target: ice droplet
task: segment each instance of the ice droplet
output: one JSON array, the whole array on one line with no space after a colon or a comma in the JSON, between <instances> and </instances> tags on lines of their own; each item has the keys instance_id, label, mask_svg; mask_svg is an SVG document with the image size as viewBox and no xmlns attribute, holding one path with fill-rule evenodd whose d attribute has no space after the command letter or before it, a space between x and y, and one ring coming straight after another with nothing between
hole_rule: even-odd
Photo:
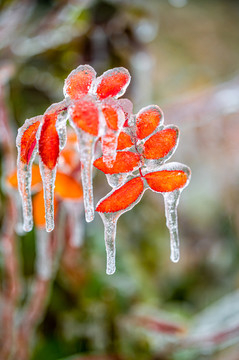
<instances>
[{"instance_id":1,"label":"ice droplet","mask_svg":"<svg viewBox=\"0 0 239 360\"><path fill-rule=\"evenodd\" d=\"M166 224L169 230L170 234L170 240L171 254L170 258L172 262L178 262L180 257L179 244L178 224L177 215L177 208L179 201L180 194L180 190L175 190L175 191L163 194L164 198L165 208Z\"/></svg>"},{"instance_id":2,"label":"ice droplet","mask_svg":"<svg viewBox=\"0 0 239 360\"><path fill-rule=\"evenodd\" d=\"M116 213L99 213L102 219L104 226L104 232L105 244L106 248L107 260L106 273L109 275L115 274L114 273L116 269L115 260L116 250L115 245L116 233L117 221L119 217L119 213L118 212Z\"/></svg>"},{"instance_id":3,"label":"ice droplet","mask_svg":"<svg viewBox=\"0 0 239 360\"><path fill-rule=\"evenodd\" d=\"M97 138L94 136L74 127L77 134L78 139L80 156L81 164L81 176L82 180L83 194L85 210L85 218L87 222L91 222L94 218L94 211L93 190L92 181L93 163L93 159L95 143Z\"/></svg>"},{"instance_id":4,"label":"ice droplet","mask_svg":"<svg viewBox=\"0 0 239 360\"><path fill-rule=\"evenodd\" d=\"M46 230L48 233L54 229L54 192L56 173L56 167L51 170L46 166L44 164L40 158L39 162L40 170L43 183L45 207Z\"/></svg>"},{"instance_id":5,"label":"ice droplet","mask_svg":"<svg viewBox=\"0 0 239 360\"><path fill-rule=\"evenodd\" d=\"M44 228L37 228L36 231L36 272L39 277L44 280L47 280L51 278L52 268L52 264L50 252L51 252L50 247L50 234L46 232Z\"/></svg>"}]
</instances>

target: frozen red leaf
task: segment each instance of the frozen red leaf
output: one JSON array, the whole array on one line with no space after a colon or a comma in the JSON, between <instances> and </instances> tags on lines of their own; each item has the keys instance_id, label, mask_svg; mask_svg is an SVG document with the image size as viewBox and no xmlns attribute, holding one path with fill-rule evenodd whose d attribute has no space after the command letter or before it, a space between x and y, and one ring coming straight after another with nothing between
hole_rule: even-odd
<instances>
[{"instance_id":1,"label":"frozen red leaf","mask_svg":"<svg viewBox=\"0 0 239 360\"><path fill-rule=\"evenodd\" d=\"M57 113L53 113L51 114L46 114L44 117L44 121L42 126L41 133L39 141L39 154L44 164L51 170L56 166L57 161L59 154L59 137L56 128Z\"/></svg>"},{"instance_id":2,"label":"frozen red leaf","mask_svg":"<svg viewBox=\"0 0 239 360\"><path fill-rule=\"evenodd\" d=\"M64 88L64 92L65 96L68 95L71 99L75 100L79 99L82 95L86 95L89 91L93 81L95 79L96 75L95 71L91 66L87 65L81 65L70 73L65 82Z\"/></svg>"},{"instance_id":3,"label":"frozen red leaf","mask_svg":"<svg viewBox=\"0 0 239 360\"><path fill-rule=\"evenodd\" d=\"M21 143L20 160L23 162L28 164L30 160L32 153L36 145L36 134L40 124L40 121L37 121L31 125L27 128L23 134L21 139Z\"/></svg>"},{"instance_id":4,"label":"frozen red leaf","mask_svg":"<svg viewBox=\"0 0 239 360\"><path fill-rule=\"evenodd\" d=\"M118 113L116 108L110 105L106 104L102 107L102 112L104 116L106 123L109 129L114 130L116 131L118 128Z\"/></svg>"},{"instance_id":5,"label":"frozen red leaf","mask_svg":"<svg viewBox=\"0 0 239 360\"><path fill-rule=\"evenodd\" d=\"M178 133L178 129L176 127L165 129L161 131L152 136L145 142L144 147L144 152L143 154L146 159L159 159L164 157L175 147L177 143Z\"/></svg>"},{"instance_id":6,"label":"frozen red leaf","mask_svg":"<svg viewBox=\"0 0 239 360\"><path fill-rule=\"evenodd\" d=\"M144 176L148 184L151 189L157 192L170 192L183 187L186 183L188 179L188 176L184 171L180 170L164 170L160 171L149 173Z\"/></svg>"},{"instance_id":7,"label":"frozen red leaf","mask_svg":"<svg viewBox=\"0 0 239 360\"><path fill-rule=\"evenodd\" d=\"M118 67L120 68L115 68L107 71L101 76L97 79L97 86L96 93L99 99L103 100L109 97L118 97L122 95L125 91L130 81L130 76L129 71L122 67Z\"/></svg>"},{"instance_id":8,"label":"frozen red leaf","mask_svg":"<svg viewBox=\"0 0 239 360\"><path fill-rule=\"evenodd\" d=\"M150 105L150 106L144 108L137 114L136 119L136 132L137 136L139 139L143 139L150 135L157 127L162 121L163 118L163 114L161 110L158 106L154 105Z\"/></svg>"},{"instance_id":9,"label":"frozen red leaf","mask_svg":"<svg viewBox=\"0 0 239 360\"><path fill-rule=\"evenodd\" d=\"M119 135L118 139L118 143L117 150L123 150L123 149L131 147L133 144L132 140L131 139L130 135L126 134L128 133L122 132Z\"/></svg>"},{"instance_id":10,"label":"frozen red leaf","mask_svg":"<svg viewBox=\"0 0 239 360\"><path fill-rule=\"evenodd\" d=\"M140 162L140 155L133 153L129 151L124 151L120 152L117 152L116 158L114 162L112 167L107 166L105 162L104 164L103 157L101 157L95 160L94 165L97 168L102 171L106 174L126 173L134 170L135 167L139 166Z\"/></svg>"},{"instance_id":11,"label":"frozen red leaf","mask_svg":"<svg viewBox=\"0 0 239 360\"><path fill-rule=\"evenodd\" d=\"M96 209L96 211L106 213L110 213L115 212L126 209L129 206L135 202L143 191L144 189L144 183L141 177L137 177L129 181L121 187L113 192L110 196L100 202Z\"/></svg>"},{"instance_id":12,"label":"frozen red leaf","mask_svg":"<svg viewBox=\"0 0 239 360\"><path fill-rule=\"evenodd\" d=\"M70 109L70 113L72 120L77 127L92 135L96 136L98 135L99 125L99 112L97 106L92 100L88 98L89 99L82 99L78 101L74 102Z\"/></svg>"}]
</instances>

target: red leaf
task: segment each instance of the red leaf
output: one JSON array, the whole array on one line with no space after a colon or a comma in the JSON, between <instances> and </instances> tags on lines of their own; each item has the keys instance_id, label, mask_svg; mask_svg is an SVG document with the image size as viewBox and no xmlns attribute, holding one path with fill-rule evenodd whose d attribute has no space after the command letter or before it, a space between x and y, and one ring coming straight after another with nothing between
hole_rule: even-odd
<instances>
[{"instance_id":1,"label":"red leaf","mask_svg":"<svg viewBox=\"0 0 239 360\"><path fill-rule=\"evenodd\" d=\"M109 97L118 97L122 95L125 91L130 81L130 77L129 73L125 68L119 67L120 68L115 68L107 71L100 77L97 79L98 83L96 91L97 94L99 99L105 99Z\"/></svg>"},{"instance_id":2,"label":"red leaf","mask_svg":"<svg viewBox=\"0 0 239 360\"><path fill-rule=\"evenodd\" d=\"M163 118L163 115L161 110L158 106L154 105L150 105L150 106L144 108L137 114L136 119L136 132L137 136L139 139L143 139L151 134L157 127L160 123Z\"/></svg>"},{"instance_id":3,"label":"red leaf","mask_svg":"<svg viewBox=\"0 0 239 360\"><path fill-rule=\"evenodd\" d=\"M21 145L20 160L23 162L28 164L30 160L31 156L36 144L36 134L40 124L40 121L36 121L36 122L29 126L25 131L22 136L21 141Z\"/></svg>"},{"instance_id":4,"label":"red leaf","mask_svg":"<svg viewBox=\"0 0 239 360\"><path fill-rule=\"evenodd\" d=\"M140 164L140 155L127 151L123 151L121 152L117 152L116 159L113 163L113 167L108 167L103 161L103 157L101 157L95 160L94 165L97 168L107 174L126 173L131 171Z\"/></svg>"},{"instance_id":5,"label":"red leaf","mask_svg":"<svg viewBox=\"0 0 239 360\"><path fill-rule=\"evenodd\" d=\"M102 112L104 116L106 123L109 129L114 130L116 131L118 128L118 113L115 107L105 104L102 108Z\"/></svg>"},{"instance_id":6,"label":"red leaf","mask_svg":"<svg viewBox=\"0 0 239 360\"><path fill-rule=\"evenodd\" d=\"M123 149L131 147L133 144L132 140L131 139L130 135L126 134L125 132L121 132L119 135L118 139L118 143L117 150L123 150Z\"/></svg>"},{"instance_id":7,"label":"red leaf","mask_svg":"<svg viewBox=\"0 0 239 360\"><path fill-rule=\"evenodd\" d=\"M170 192L181 188L186 184L188 177L186 173L184 171L180 170L164 170L160 171L149 173L144 176L147 182L151 189L157 192Z\"/></svg>"},{"instance_id":8,"label":"red leaf","mask_svg":"<svg viewBox=\"0 0 239 360\"><path fill-rule=\"evenodd\" d=\"M91 66L87 65L81 65L70 73L65 82L64 89L64 94L69 96L71 99L76 100L78 99L83 95L89 94L88 93L92 83L96 76L96 74L94 70Z\"/></svg>"},{"instance_id":9,"label":"red leaf","mask_svg":"<svg viewBox=\"0 0 239 360\"><path fill-rule=\"evenodd\" d=\"M100 202L95 211L108 213L115 212L126 209L129 206L136 201L144 189L144 185L143 181L141 177L137 177L129 181L121 187L113 192L109 197L105 199Z\"/></svg>"},{"instance_id":10,"label":"red leaf","mask_svg":"<svg viewBox=\"0 0 239 360\"><path fill-rule=\"evenodd\" d=\"M98 135L99 125L99 113L98 109L96 105L92 100L88 98L89 99L82 99L77 101L71 106L70 111L71 117L73 121L77 127L92 135L96 136Z\"/></svg>"},{"instance_id":11,"label":"red leaf","mask_svg":"<svg viewBox=\"0 0 239 360\"><path fill-rule=\"evenodd\" d=\"M175 126L174 128L170 128L160 131L151 137L145 142L144 147L144 152L143 154L146 159L159 159L164 157L176 146L178 135L178 130Z\"/></svg>"},{"instance_id":12,"label":"red leaf","mask_svg":"<svg viewBox=\"0 0 239 360\"><path fill-rule=\"evenodd\" d=\"M39 155L40 155L43 162L49 169L53 169L56 165L59 154L59 137L55 126L57 118L57 114L55 113L51 113L53 114L48 114L44 115L44 122L41 131L41 133L39 141Z\"/></svg>"}]
</instances>

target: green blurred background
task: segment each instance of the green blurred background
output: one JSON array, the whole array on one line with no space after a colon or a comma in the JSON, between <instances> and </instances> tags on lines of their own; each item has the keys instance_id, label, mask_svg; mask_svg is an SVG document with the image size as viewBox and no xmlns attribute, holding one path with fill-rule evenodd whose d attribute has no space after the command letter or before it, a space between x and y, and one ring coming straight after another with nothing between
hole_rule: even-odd
<instances>
[{"instance_id":1,"label":"green blurred background","mask_svg":"<svg viewBox=\"0 0 239 360\"><path fill-rule=\"evenodd\" d=\"M125 95L134 103L134 114L144 105L158 104L164 111L166 124L175 123L181 130L180 144L173 160L187 164L192 170L192 182L182 195L178 210L181 245L181 261L177 264L171 263L169 257L169 235L165 222L163 200L158 194L146 192L140 204L119 219L117 238L117 272L112 276L105 275L105 253L102 223L98 215L92 223L84 225L85 237L83 246L66 258L62 257L49 297L46 311L37 329L32 348L31 360L50 360L71 358L78 359L91 355L90 359L141 359L164 360L223 359L238 360L239 298L236 291L239 284L239 159L238 155L239 123L239 31L239 4L237 0L174 0L42 1L1 1L0 6L0 67L10 69L9 82L5 83L5 102L13 135L26 119L43 113L51 103L61 101L63 83L70 71L81 64L91 64L99 74L112 67L123 66L129 69L133 80ZM34 230L28 234L16 237L22 280L25 285L17 306L23 306L34 272L35 246ZM231 327L236 330L224 341L202 341L194 346L188 339L197 329L201 318L206 328L215 322L210 334ZM138 315L181 325L186 329L184 335L151 328L133 321ZM95 203L109 191L104 175L97 173L94 179ZM218 307L211 318L201 312L220 298L232 293L225 304ZM0 215L2 223L5 212L5 194L2 189ZM4 263L1 259L1 281L4 288ZM1 165L5 155L1 150ZM219 321L225 315L229 318Z\"/></svg>"}]
</instances>

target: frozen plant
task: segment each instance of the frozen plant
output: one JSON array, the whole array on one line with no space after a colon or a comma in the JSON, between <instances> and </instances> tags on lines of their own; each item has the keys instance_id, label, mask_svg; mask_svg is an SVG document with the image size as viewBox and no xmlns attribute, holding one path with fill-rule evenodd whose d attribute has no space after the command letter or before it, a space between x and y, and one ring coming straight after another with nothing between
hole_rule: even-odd
<instances>
[{"instance_id":1,"label":"frozen plant","mask_svg":"<svg viewBox=\"0 0 239 360\"><path fill-rule=\"evenodd\" d=\"M105 228L105 239L107 255L107 274L113 274L115 270L115 241L117 221L121 214L133 208L141 199L145 190L150 189L163 195L165 204L165 212L171 240L171 260L175 262L179 261L179 243L177 219L177 208L181 192L188 184L190 180L190 169L186 166L179 163L164 164L173 154L177 146L179 131L174 125L164 126L163 121L163 114L160 108L154 104L142 109L137 115L133 115L133 104L127 99L117 99L125 92L130 80L130 73L124 68L115 68L107 71L97 78L93 67L86 65L80 65L77 69L72 71L66 79L63 90L65 98L62 102L50 106L43 115L26 120L25 124L19 129L17 138L18 156L18 184L23 206L24 230L29 232L33 227L31 195L31 170L36 153L39 152L39 163L43 186L45 207L46 229L48 233L54 229L54 190L59 157L65 146L67 135L67 120L75 130L78 140L79 158L81 165L81 174L86 222L92 221L94 217L94 208L92 178L92 171L93 165L105 173L109 183L113 190L97 204L96 210L101 215ZM102 156L95 160L96 155L95 151L98 140L101 142Z\"/></svg>"}]
</instances>

